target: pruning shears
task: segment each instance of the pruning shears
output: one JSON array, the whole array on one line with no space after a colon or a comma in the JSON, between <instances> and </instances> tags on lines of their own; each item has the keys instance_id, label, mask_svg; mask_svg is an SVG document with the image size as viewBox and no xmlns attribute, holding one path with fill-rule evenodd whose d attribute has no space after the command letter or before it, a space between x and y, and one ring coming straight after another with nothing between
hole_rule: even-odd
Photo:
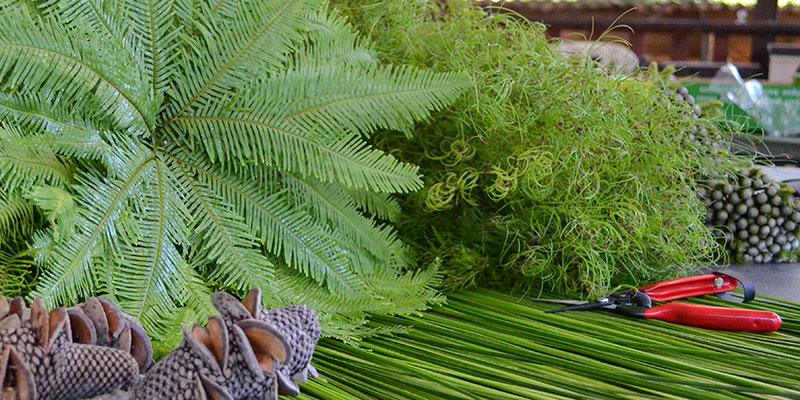
<instances>
[{"instance_id":1,"label":"pruning shears","mask_svg":"<svg viewBox=\"0 0 800 400\"><path fill-rule=\"evenodd\" d=\"M682 303L669 303L653 306L653 302L666 302L679 299L712 294L733 301L738 301L729 292L741 285L744 293L743 297L737 302L746 302L755 298L755 291L752 284L746 284L737 278L725 273L715 272L711 274L695 276L664 281L636 289L624 290L591 302L566 300L535 299L539 301L571 305L567 307L545 311L547 313L556 313L570 311L601 310L634 317L657 319L679 324L711 329L754 332L774 332L781 326L781 319L777 314L768 311L739 309Z\"/></svg>"}]
</instances>

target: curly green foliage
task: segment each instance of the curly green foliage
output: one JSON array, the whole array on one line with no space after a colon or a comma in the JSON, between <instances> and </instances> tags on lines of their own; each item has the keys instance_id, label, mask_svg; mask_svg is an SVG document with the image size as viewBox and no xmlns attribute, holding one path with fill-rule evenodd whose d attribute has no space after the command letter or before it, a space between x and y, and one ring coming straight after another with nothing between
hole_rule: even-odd
<instances>
[{"instance_id":1,"label":"curly green foliage","mask_svg":"<svg viewBox=\"0 0 800 400\"><path fill-rule=\"evenodd\" d=\"M687 272L716 259L723 253L703 223L704 207L696 195L696 173L710 163L708 152L700 145L686 145L677 137L690 126L676 106L656 101L667 82L657 79L641 81L605 71L589 59L566 59L551 51L542 24L529 23L508 14L489 14L464 2L368 1L342 1L360 28L374 38L384 59L437 69L464 68L472 72L472 88L452 112L443 112L429 124L418 128L410 145L393 133L380 136L378 143L403 160L421 165L427 189L406 198L400 230L422 254L422 263L441 262L451 287L487 285L509 289L555 291L573 295L594 296L607 292L613 285L668 277Z\"/></svg>"},{"instance_id":2,"label":"curly green foliage","mask_svg":"<svg viewBox=\"0 0 800 400\"><path fill-rule=\"evenodd\" d=\"M435 270L410 272L410 258L387 218L396 218L399 207L391 194L422 188L418 168L370 146L363 138L378 129L410 130L413 124L456 99L469 83L463 75L379 65L372 51L324 0L207 0L89 0L0 0L0 179L13 196L0 197L0 235L20 235L36 252L35 259L44 269L32 296L41 296L49 306L71 304L97 292L112 298L128 313L141 320L148 331L167 348L177 334L175 323L206 319L213 311L207 295L218 287L240 293L261 286L268 307L302 302L319 310L327 334L347 338L359 335L368 313L409 313L440 300L434 288L441 278ZM16 225L33 211L42 216L38 224Z\"/></svg>"}]
</instances>

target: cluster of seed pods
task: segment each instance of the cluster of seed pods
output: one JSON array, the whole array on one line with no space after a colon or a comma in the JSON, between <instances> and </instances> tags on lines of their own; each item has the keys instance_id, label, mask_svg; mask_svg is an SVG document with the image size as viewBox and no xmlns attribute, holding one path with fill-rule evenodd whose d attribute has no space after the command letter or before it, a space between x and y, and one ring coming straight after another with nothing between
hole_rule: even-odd
<instances>
[{"instance_id":1,"label":"cluster of seed pods","mask_svg":"<svg viewBox=\"0 0 800 400\"><path fill-rule=\"evenodd\" d=\"M180 346L159 362L153 363L151 343L138 321L122 312L114 303L104 298L92 298L82 304L69 308L59 308L49 312L38 298L28 308L22 298L0 299L0 400L80 400L113 393L124 393L124 397L140 400L173 399L274 400L279 394L295 396L300 394L298 384L318 375L310 362L321 331L316 313L306 306L295 306L270 310L263 309L260 302L261 292L256 288L241 302L227 292L216 293L211 299L222 315L210 318L206 327L195 325L191 330L184 326L184 339Z\"/></svg>"},{"instance_id":2,"label":"cluster of seed pods","mask_svg":"<svg viewBox=\"0 0 800 400\"><path fill-rule=\"evenodd\" d=\"M104 298L91 298L85 303L67 309L61 308L48 312L41 300L35 299L29 309L22 298L18 297L10 300L0 297L0 382L2 390L2 399L37 400L68 400L88 398L120 389L124 390L131 387L139 379L140 373L152 364L152 348L148 338L138 321L121 312L116 305Z\"/></svg>"},{"instance_id":3,"label":"cluster of seed pods","mask_svg":"<svg viewBox=\"0 0 800 400\"><path fill-rule=\"evenodd\" d=\"M706 224L714 229L715 234L726 243L727 248L735 258L747 262L763 263L788 261L793 259L800 245L798 224L800 224L800 200L793 196L793 189L772 179L756 168L741 171L736 179L727 178L708 182L708 188L699 189L699 195L708 209L706 216Z\"/></svg>"},{"instance_id":4,"label":"cluster of seed pods","mask_svg":"<svg viewBox=\"0 0 800 400\"><path fill-rule=\"evenodd\" d=\"M151 368L132 390L134 400L176 399L273 400L280 394L296 396L300 393L297 382L305 382L308 376L317 377L316 371L310 363L321 329L315 311L302 305L273 310L264 310L261 305L261 290L255 289L241 302L228 293L218 292L212 296L212 302L221 314L210 318L206 327L196 325L190 330L184 326L184 339L179 347Z\"/></svg>"}]
</instances>

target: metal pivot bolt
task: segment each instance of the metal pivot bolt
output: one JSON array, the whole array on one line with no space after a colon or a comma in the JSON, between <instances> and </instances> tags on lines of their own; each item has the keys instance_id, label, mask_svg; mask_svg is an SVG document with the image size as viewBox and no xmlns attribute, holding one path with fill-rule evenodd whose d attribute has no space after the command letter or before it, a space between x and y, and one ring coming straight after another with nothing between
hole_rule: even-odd
<instances>
[{"instance_id":1,"label":"metal pivot bolt","mask_svg":"<svg viewBox=\"0 0 800 400\"><path fill-rule=\"evenodd\" d=\"M714 283L715 288L720 288L723 286L724 280L722 277L718 277L716 278L715 278L713 283Z\"/></svg>"}]
</instances>

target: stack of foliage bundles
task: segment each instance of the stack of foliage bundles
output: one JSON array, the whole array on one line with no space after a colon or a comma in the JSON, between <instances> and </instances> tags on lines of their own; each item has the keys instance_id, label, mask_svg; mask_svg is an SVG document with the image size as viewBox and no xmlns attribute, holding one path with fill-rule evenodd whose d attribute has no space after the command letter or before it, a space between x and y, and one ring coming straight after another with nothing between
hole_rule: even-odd
<instances>
[{"instance_id":1,"label":"stack of foliage bundles","mask_svg":"<svg viewBox=\"0 0 800 400\"><path fill-rule=\"evenodd\" d=\"M411 141L392 133L379 136L376 143L401 159L421 166L427 188L404 199L400 232L420 254L422 264L440 263L447 274L446 282L452 288L485 285L506 289L543 290L582 296L602 295L616 284L651 281L687 272L714 261L725 253L704 223L705 207L696 194L700 172L712 168L720 175L729 174L734 165L728 152L714 151L711 144L682 138L694 125L712 122L687 118L685 106L662 95L671 84L656 73L640 80L603 70L593 60L565 58L552 52L541 24L527 22L506 13L489 14L463 1L433 2L415 1L341 0L364 33L371 35L383 59L441 70L466 69L472 76L472 89L449 111L437 114L430 123L417 128Z\"/></svg>"},{"instance_id":2,"label":"stack of foliage bundles","mask_svg":"<svg viewBox=\"0 0 800 400\"><path fill-rule=\"evenodd\" d=\"M554 305L534 303L496 292L485 290L450 294L447 305L427 312L422 317L380 318L379 322L387 324L414 324L407 333L367 339L357 348L336 342L324 341L314 357L323 379L303 385L304 399L425 399L570 399L767 399L800 397L800 380L796 372L800 365L800 304L771 299L735 305L713 297L693 299L695 303L775 311L783 318L783 326L775 333L724 332L690 327L653 320L634 319L604 312L542 313Z\"/></svg>"},{"instance_id":3,"label":"stack of foliage bundles","mask_svg":"<svg viewBox=\"0 0 800 400\"><path fill-rule=\"evenodd\" d=\"M363 139L376 129L404 130L455 100L468 85L463 74L429 72L412 67L380 65L352 28L321 0L166 1L0 0L0 211L0 262L4 296L26 294L31 285L49 306L75 304L93 293L108 296L144 324L161 351L173 348L181 338L179 323L205 320L212 311L208 295L219 288L239 293L261 286L266 307L305 303L319 311L326 334L346 339L358 335L368 313L406 313L423 309L440 298L434 289L439 280L436 270L412 271L407 252L388 221L396 220L399 206L389 195L422 188L417 168L371 147Z\"/></svg>"}]
</instances>

